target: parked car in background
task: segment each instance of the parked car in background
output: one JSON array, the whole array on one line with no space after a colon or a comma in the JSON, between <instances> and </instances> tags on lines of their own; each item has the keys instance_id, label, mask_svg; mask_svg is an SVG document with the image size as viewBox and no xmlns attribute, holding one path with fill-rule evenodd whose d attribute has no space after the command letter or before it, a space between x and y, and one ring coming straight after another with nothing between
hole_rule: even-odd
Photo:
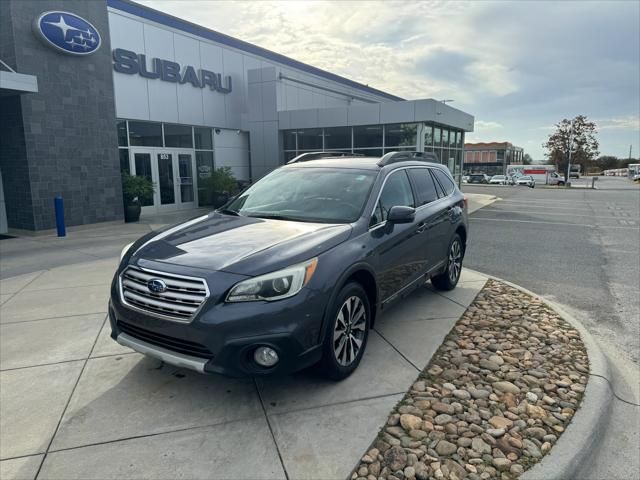
<instances>
[{"instance_id":1,"label":"parked car in background","mask_svg":"<svg viewBox=\"0 0 640 480\"><path fill-rule=\"evenodd\" d=\"M489 183L492 184L507 185L507 177L504 175L495 175L490 179Z\"/></svg>"},{"instance_id":2,"label":"parked car in background","mask_svg":"<svg viewBox=\"0 0 640 480\"><path fill-rule=\"evenodd\" d=\"M532 176L523 176L525 175L521 176L517 179L517 184L518 186L523 185L529 186L531 188L535 188L535 182Z\"/></svg>"},{"instance_id":3,"label":"parked car in background","mask_svg":"<svg viewBox=\"0 0 640 480\"><path fill-rule=\"evenodd\" d=\"M468 183L473 183L488 184L491 178L487 175L483 173L473 173L469 175L469 179Z\"/></svg>"},{"instance_id":4,"label":"parked car in background","mask_svg":"<svg viewBox=\"0 0 640 480\"><path fill-rule=\"evenodd\" d=\"M565 180L562 176L555 172L553 172L548 175L547 180L549 185L553 185L564 186L565 184Z\"/></svg>"},{"instance_id":5,"label":"parked car in background","mask_svg":"<svg viewBox=\"0 0 640 480\"><path fill-rule=\"evenodd\" d=\"M467 175L463 175L462 178L462 183L468 183L469 181L469 176Z\"/></svg>"},{"instance_id":6,"label":"parked car in background","mask_svg":"<svg viewBox=\"0 0 640 480\"><path fill-rule=\"evenodd\" d=\"M468 235L467 203L446 166L439 164L434 154L419 152L390 152L380 158L318 152L300 155L255 183L220 209L159 232L152 232L124 248L112 283L109 310L111 337L123 345L171 364L205 373L219 373L235 376L262 375L295 371L316 364L321 373L334 380L344 379L357 368L367 345L369 331L387 307L430 279L435 289L452 290L459 281Z\"/></svg>"}]
</instances>

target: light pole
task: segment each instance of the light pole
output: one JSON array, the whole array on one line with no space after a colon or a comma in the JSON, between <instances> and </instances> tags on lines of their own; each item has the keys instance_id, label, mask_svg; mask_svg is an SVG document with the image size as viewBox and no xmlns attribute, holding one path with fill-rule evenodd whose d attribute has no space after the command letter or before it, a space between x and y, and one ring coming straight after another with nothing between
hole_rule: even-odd
<instances>
[{"instance_id":1,"label":"light pole","mask_svg":"<svg viewBox=\"0 0 640 480\"><path fill-rule=\"evenodd\" d=\"M570 185L570 176L571 162L571 158L573 142L573 119L571 122L569 134L569 144L568 163L566 175L565 186L567 189Z\"/></svg>"}]
</instances>

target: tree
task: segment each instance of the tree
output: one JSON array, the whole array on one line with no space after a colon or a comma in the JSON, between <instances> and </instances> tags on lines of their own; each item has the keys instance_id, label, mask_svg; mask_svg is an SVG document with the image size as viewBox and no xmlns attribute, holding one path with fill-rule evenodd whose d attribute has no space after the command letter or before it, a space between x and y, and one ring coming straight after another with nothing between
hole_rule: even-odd
<instances>
[{"instance_id":1,"label":"tree","mask_svg":"<svg viewBox=\"0 0 640 480\"><path fill-rule=\"evenodd\" d=\"M573 120L573 130L571 127L572 121L568 119L564 119L556 125L556 131L549 135L547 142L543 144L548 159L555 164L558 171L563 171L568 178L567 170L569 158L569 153L571 150L571 163L581 165L584 171L593 161L599 154L598 149L599 145L596 136L597 132L595 123L588 120L586 116L582 115L578 115Z\"/></svg>"},{"instance_id":2,"label":"tree","mask_svg":"<svg viewBox=\"0 0 640 480\"><path fill-rule=\"evenodd\" d=\"M617 157L613 156L601 156L596 159L595 163L601 171L606 170L612 169L623 168L619 166L621 162Z\"/></svg>"},{"instance_id":3,"label":"tree","mask_svg":"<svg viewBox=\"0 0 640 480\"><path fill-rule=\"evenodd\" d=\"M532 163L532 159L530 155L526 153L525 153L522 158L522 164L525 165L531 165Z\"/></svg>"}]
</instances>

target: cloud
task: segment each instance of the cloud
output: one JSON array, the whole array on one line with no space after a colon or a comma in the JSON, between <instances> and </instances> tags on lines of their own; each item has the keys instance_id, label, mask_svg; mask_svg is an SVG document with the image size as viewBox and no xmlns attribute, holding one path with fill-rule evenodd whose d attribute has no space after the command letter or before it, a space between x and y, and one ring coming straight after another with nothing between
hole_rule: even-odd
<instances>
[{"instance_id":1,"label":"cloud","mask_svg":"<svg viewBox=\"0 0 640 480\"><path fill-rule=\"evenodd\" d=\"M504 128L502 124L499 123L494 121L490 121L476 120L474 125L475 125L476 132L480 132L488 130L493 130L500 129Z\"/></svg>"},{"instance_id":2,"label":"cloud","mask_svg":"<svg viewBox=\"0 0 640 480\"><path fill-rule=\"evenodd\" d=\"M425 98L454 99L458 108L501 125L500 136L513 144L532 145L530 153L535 158L542 158L541 144L545 141L547 132L539 127L581 114L599 120L601 152L623 156L622 146L634 143L634 151L640 151L636 119L640 113L640 44L640 2L527 2L361 1L306 1L260 2L138 0L149 6L408 99ZM489 142L497 131L477 121L475 137Z\"/></svg>"},{"instance_id":3,"label":"cloud","mask_svg":"<svg viewBox=\"0 0 640 480\"><path fill-rule=\"evenodd\" d=\"M640 131L640 116L628 116L624 117L616 118L611 118L598 120L594 120L599 130L616 129L626 129Z\"/></svg>"}]
</instances>

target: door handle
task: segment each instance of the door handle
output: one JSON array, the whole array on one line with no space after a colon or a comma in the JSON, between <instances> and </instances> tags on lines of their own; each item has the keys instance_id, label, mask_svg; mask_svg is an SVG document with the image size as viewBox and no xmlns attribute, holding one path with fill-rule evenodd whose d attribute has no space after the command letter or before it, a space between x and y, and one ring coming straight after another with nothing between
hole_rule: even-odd
<instances>
[{"instance_id":1,"label":"door handle","mask_svg":"<svg viewBox=\"0 0 640 480\"><path fill-rule=\"evenodd\" d=\"M420 222L417 226L416 232L418 233L422 233L427 227L427 226L426 222Z\"/></svg>"}]
</instances>

